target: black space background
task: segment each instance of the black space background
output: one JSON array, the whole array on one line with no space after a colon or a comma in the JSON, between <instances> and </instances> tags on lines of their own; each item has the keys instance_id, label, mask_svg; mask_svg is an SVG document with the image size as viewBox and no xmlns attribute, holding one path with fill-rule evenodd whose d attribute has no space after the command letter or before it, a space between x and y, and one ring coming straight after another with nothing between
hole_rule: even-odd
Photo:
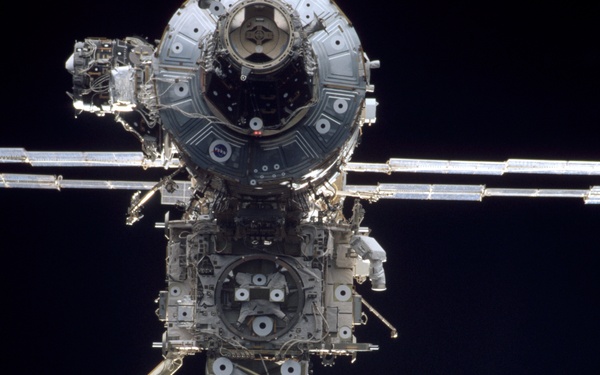
<instances>
[{"instance_id":1,"label":"black space background","mask_svg":"<svg viewBox=\"0 0 600 375\"><path fill-rule=\"evenodd\" d=\"M367 203L364 223L387 252L388 291L375 294L366 286L358 291L399 329L400 337L392 340L387 329L373 316L355 331L359 340L381 345L378 352L360 354L354 364L341 357L333 368L323 368L315 357L315 374L599 374L600 209L577 200L488 198L478 203L409 201ZM378 106L377 123L366 129L353 161L385 162L390 157L501 161L511 158L600 160L600 14L597 1L536 2L343 0L338 3L354 23L369 58L381 61L381 69L372 72ZM131 227L124 224L131 191L53 191L1 189L0 212L3 299L2 356L18 374L147 374L161 359L160 350L151 348L152 341L160 341L163 327L154 314L154 300L164 285L165 237L154 225L168 209L154 199L144 208L145 219ZM70 150L139 150L137 141L111 119L82 114L77 120L66 92L71 89L70 76L63 67L76 41L89 36L160 38L179 1L71 1L16 5L17 12L3 3L3 14L17 23L3 22L3 117L0 134L0 147L24 147L30 151ZM474 178L427 175L360 176L361 182L482 183L492 187L587 187L600 184L600 178L503 176ZM66 178L85 178L157 180L165 171L120 170L38 169L25 166L0 165L1 172L61 174ZM178 375L204 374L203 356L188 357Z\"/></svg>"}]
</instances>

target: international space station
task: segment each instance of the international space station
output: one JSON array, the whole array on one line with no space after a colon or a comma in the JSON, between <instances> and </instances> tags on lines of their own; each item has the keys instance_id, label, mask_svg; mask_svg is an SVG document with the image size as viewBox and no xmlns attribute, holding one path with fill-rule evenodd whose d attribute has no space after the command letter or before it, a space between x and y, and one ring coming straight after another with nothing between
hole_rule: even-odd
<instances>
[{"instance_id":1,"label":"international space station","mask_svg":"<svg viewBox=\"0 0 600 375\"><path fill-rule=\"evenodd\" d=\"M486 197L576 198L587 204L600 204L600 185L585 189L489 188L484 185L404 184L351 185L346 182L349 173L428 173L497 176L508 174L527 174L600 176L600 161L510 159L505 161L394 159L379 163L350 161L361 140L363 127L375 123L377 103L371 76L381 63L369 59L350 20L332 0L186 0L174 14L157 45L137 36L123 39L87 38L77 42L65 65L74 80L71 95L75 111L111 117L140 143L140 150L128 152L32 151L21 148L0 148L0 164L23 163L38 167L86 167L153 168L166 171L159 181L69 179L56 175L0 173L0 187L42 189L124 189L133 191L125 224L132 225L143 218L143 207L158 195L162 204L177 207L183 212L179 218L166 215L162 224L167 235L164 291L158 291L155 314L165 329L162 339L154 344L164 358L149 375L172 375L182 366L185 357L198 354L206 355L206 375L251 375L260 374L309 375L312 357L318 357L326 365L333 365L337 357L375 351L379 346L359 341L354 328L366 324L365 311L370 311L389 329L391 337L397 337L397 329L356 291L356 285L367 283L375 293L386 290L386 252L366 227L361 226L366 211L361 202L394 199L480 201ZM352 199L351 215L344 214L346 199Z\"/></svg>"}]
</instances>

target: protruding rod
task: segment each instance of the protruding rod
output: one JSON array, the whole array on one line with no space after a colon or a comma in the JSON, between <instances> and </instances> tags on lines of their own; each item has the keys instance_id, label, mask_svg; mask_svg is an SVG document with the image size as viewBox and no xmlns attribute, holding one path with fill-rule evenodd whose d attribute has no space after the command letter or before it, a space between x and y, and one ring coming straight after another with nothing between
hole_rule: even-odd
<instances>
[{"instance_id":1,"label":"protruding rod","mask_svg":"<svg viewBox=\"0 0 600 375\"><path fill-rule=\"evenodd\" d=\"M343 168L345 172L400 173L400 172L415 173L454 174L479 175L502 175L508 173L533 174L568 175L600 175L600 161L571 161L549 160L511 159L502 162L444 160L413 159L391 159L386 163L371 163L349 162Z\"/></svg>"},{"instance_id":2,"label":"protruding rod","mask_svg":"<svg viewBox=\"0 0 600 375\"><path fill-rule=\"evenodd\" d=\"M160 191L163 187L167 186L173 182L173 177L181 171L181 169L179 169L172 174L164 178L153 186L152 188L143 195L140 189L132 195L130 206L128 210L128 215L126 221L126 225L131 225L140 220L143 216L141 214L141 210L145 204L156 192ZM175 188L176 183L173 184L173 191ZM167 191L172 189L168 188Z\"/></svg>"},{"instance_id":3,"label":"protruding rod","mask_svg":"<svg viewBox=\"0 0 600 375\"><path fill-rule=\"evenodd\" d=\"M0 163L24 163L36 167L47 167L51 166L70 167L136 167L153 168L157 167L168 168L176 168L180 167L180 161L176 158L169 160L158 158L154 160L149 159L141 152L90 152L44 151L28 151L23 148L0 148Z\"/></svg>"},{"instance_id":4,"label":"protruding rod","mask_svg":"<svg viewBox=\"0 0 600 375\"><path fill-rule=\"evenodd\" d=\"M172 357L167 356L164 360L157 365L148 375L170 375L174 374L178 370L179 370L182 365L183 361L183 357L176 357L170 358Z\"/></svg>"},{"instance_id":5,"label":"protruding rod","mask_svg":"<svg viewBox=\"0 0 600 375\"><path fill-rule=\"evenodd\" d=\"M378 318L391 330L391 338L396 338L398 337L398 333L396 328L388 321L372 306L363 298L361 298L364 305Z\"/></svg>"},{"instance_id":6,"label":"protruding rod","mask_svg":"<svg viewBox=\"0 0 600 375\"><path fill-rule=\"evenodd\" d=\"M589 189L542 189L520 188L488 188L484 185L458 185L414 184L380 184L376 185L346 185L343 190L337 191L338 196L345 196L356 197L373 201L380 199L430 200L480 201L485 197L525 197L534 198L538 197L553 198L582 198L586 204L600 204L600 186L594 186Z\"/></svg>"},{"instance_id":7,"label":"protruding rod","mask_svg":"<svg viewBox=\"0 0 600 375\"><path fill-rule=\"evenodd\" d=\"M123 190L151 191L157 186L157 182L151 181L128 181L106 180L85 180L65 179L59 175L15 174L0 174L0 188L42 189L50 189L54 190L71 189ZM174 205L188 201L191 182L183 180L170 180L166 182L162 181L160 183L161 203L165 205Z\"/></svg>"},{"instance_id":8,"label":"protruding rod","mask_svg":"<svg viewBox=\"0 0 600 375\"><path fill-rule=\"evenodd\" d=\"M62 176L50 175L22 174L0 174L0 188L21 188L44 189L52 189L59 190L63 188L90 189L127 190L150 190L157 182L133 181L99 180L87 180L63 179Z\"/></svg>"}]
</instances>

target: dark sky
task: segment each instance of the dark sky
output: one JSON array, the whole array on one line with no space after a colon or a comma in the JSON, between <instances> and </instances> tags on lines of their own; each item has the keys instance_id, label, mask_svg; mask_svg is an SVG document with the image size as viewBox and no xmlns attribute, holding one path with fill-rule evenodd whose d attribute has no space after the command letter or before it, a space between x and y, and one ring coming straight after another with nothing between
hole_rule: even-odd
<instances>
[{"instance_id":1,"label":"dark sky","mask_svg":"<svg viewBox=\"0 0 600 375\"><path fill-rule=\"evenodd\" d=\"M400 337L392 340L386 328L371 314L368 325L356 328L357 339L380 345L380 352L359 354L355 364L341 357L334 368L322 368L315 357L315 374L599 374L600 321L600 209L577 200L488 198L478 203L406 201L366 203L365 224L387 252L388 291L376 294L361 286L364 297L398 328ZM369 58L381 61L381 69L372 72L378 104L378 122L365 130L362 142L352 160L384 162L391 157L504 161L509 158L600 160L600 29L600 11L590 2L521 2L359 1L344 0L338 3L355 25ZM154 314L156 296L164 286L165 236L155 225L168 209L156 199L147 204L142 221L130 227L124 224L131 191L53 191L2 189L0 195L4 297L4 358L19 367L18 374L59 374L114 375L147 374L161 359L159 350L150 348L153 341L160 341L164 329ZM70 75L63 69L75 41L91 36L122 37L138 35L158 40L179 2L109 1L70 0L51 4L52 17L47 9L34 9L35 17L19 12L30 34L3 23L4 111L0 147L24 147L31 151L70 150L139 150L136 140L110 119L85 114L76 119L67 92L71 89ZM429 175L366 176L373 182L472 183L498 187L558 187L585 188L600 184L600 178L506 176L499 178L463 178ZM0 172L61 174L66 178L90 178L158 180L164 171L118 170L50 170L0 165ZM187 359L178 374L202 374L202 355Z\"/></svg>"}]
</instances>

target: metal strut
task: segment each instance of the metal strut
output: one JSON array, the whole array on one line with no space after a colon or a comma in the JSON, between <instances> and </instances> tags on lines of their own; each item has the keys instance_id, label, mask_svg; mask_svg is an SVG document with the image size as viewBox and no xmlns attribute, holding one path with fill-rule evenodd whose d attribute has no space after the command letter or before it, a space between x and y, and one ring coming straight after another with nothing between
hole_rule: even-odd
<instances>
[{"instance_id":1,"label":"metal strut","mask_svg":"<svg viewBox=\"0 0 600 375\"><path fill-rule=\"evenodd\" d=\"M363 296L363 298L361 298L363 304L377 317L391 330L391 338L396 338L398 337L398 333L396 328L388 321L372 306L366 301Z\"/></svg>"},{"instance_id":2,"label":"metal strut","mask_svg":"<svg viewBox=\"0 0 600 375\"><path fill-rule=\"evenodd\" d=\"M600 186L593 186L588 189L559 189L503 188L488 188L484 185L461 185L431 184L380 184L376 185L346 185L343 190L336 191L339 196L357 197L374 201L381 199L434 200L477 201L481 201L486 197L518 197L541 198L582 198L585 204L600 204Z\"/></svg>"},{"instance_id":3,"label":"metal strut","mask_svg":"<svg viewBox=\"0 0 600 375\"><path fill-rule=\"evenodd\" d=\"M141 210L143 206L156 192L161 190L162 187L166 187L168 192L173 192L177 188L177 184L173 181L173 177L181 171L183 166L170 175L162 179L148 191L142 196L141 194L141 190L139 190L132 195L130 207L128 209L128 215L126 219L126 225L132 225L143 217L141 214Z\"/></svg>"},{"instance_id":4,"label":"metal strut","mask_svg":"<svg viewBox=\"0 0 600 375\"><path fill-rule=\"evenodd\" d=\"M183 358L179 356L167 355L164 360L157 365L148 375L173 375L176 371L180 369L183 363Z\"/></svg>"},{"instance_id":5,"label":"metal strut","mask_svg":"<svg viewBox=\"0 0 600 375\"><path fill-rule=\"evenodd\" d=\"M480 175L502 175L510 173L525 174L575 175L600 175L600 162L596 161L539 160L529 159L511 159L501 162L477 161L449 160L409 159L392 158L385 163L373 163L349 162L344 167L345 172L369 172L390 174L395 173L428 173L451 174Z\"/></svg>"}]
</instances>

